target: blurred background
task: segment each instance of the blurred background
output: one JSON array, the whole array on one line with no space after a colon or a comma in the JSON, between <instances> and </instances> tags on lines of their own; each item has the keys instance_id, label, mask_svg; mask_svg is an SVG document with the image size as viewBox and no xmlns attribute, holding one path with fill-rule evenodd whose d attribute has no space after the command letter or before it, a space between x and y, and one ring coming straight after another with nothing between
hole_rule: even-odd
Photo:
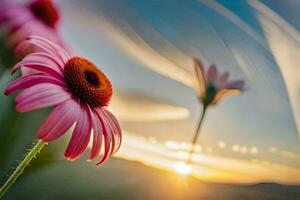
<instances>
[{"instance_id":1,"label":"blurred background","mask_svg":"<svg viewBox=\"0 0 300 200\"><path fill-rule=\"evenodd\" d=\"M63 153L70 136L69 133L46 147L3 199L183 199L300 199L300 147L299 142L300 114L300 75L299 71L300 39L300 24L299 19L300 1L296 0L277 1L273 0L241 0L237 1L221 0L189 0L185 1L175 0L126 0L108 1L90 0L86 1L74 0L56 1L60 9L62 19L60 30L64 39L74 54L85 57L92 61L106 73L114 87L114 96L109 108L120 121L124 136L122 147L116 155L101 166L86 162L84 156L74 162L64 160ZM207 65L215 63L222 72L229 71L234 79L242 78L246 81L247 90L244 94L227 98L219 105L210 109L203 125L191 168L184 166L202 107L197 101L194 84L195 78L192 62L193 57L199 58ZM5 177L32 142L39 127L49 110L44 110L23 114L14 113L12 97L0 95L0 177ZM1 77L1 91L12 78L8 72Z\"/></svg>"}]
</instances>

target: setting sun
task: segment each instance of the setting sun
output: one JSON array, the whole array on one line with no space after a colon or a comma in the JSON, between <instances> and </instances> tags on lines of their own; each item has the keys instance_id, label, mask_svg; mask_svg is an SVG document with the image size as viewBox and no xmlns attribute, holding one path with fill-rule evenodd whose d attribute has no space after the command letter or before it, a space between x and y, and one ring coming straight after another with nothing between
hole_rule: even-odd
<instances>
[{"instance_id":1,"label":"setting sun","mask_svg":"<svg viewBox=\"0 0 300 200\"><path fill-rule=\"evenodd\" d=\"M180 163L175 166L175 170L178 174L182 175L186 175L184 176L191 174L192 170L191 166L184 163Z\"/></svg>"}]
</instances>

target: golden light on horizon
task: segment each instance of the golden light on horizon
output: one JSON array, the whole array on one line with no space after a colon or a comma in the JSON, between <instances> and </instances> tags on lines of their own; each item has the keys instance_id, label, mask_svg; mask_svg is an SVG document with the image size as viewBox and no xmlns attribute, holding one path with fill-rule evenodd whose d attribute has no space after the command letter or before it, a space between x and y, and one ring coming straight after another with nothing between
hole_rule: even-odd
<instances>
[{"instance_id":1,"label":"golden light on horizon","mask_svg":"<svg viewBox=\"0 0 300 200\"><path fill-rule=\"evenodd\" d=\"M240 148L240 152L243 154L247 154L248 150L249 149L245 146L243 146Z\"/></svg>"},{"instance_id":2,"label":"golden light on horizon","mask_svg":"<svg viewBox=\"0 0 300 200\"><path fill-rule=\"evenodd\" d=\"M250 152L250 154L255 155L259 153L257 152L259 152L257 147L251 147Z\"/></svg>"},{"instance_id":3,"label":"golden light on horizon","mask_svg":"<svg viewBox=\"0 0 300 200\"><path fill-rule=\"evenodd\" d=\"M232 147L232 149L234 152L238 152L240 148L238 144L234 144Z\"/></svg>"},{"instance_id":4,"label":"golden light on horizon","mask_svg":"<svg viewBox=\"0 0 300 200\"><path fill-rule=\"evenodd\" d=\"M210 146L203 146L203 151L194 154L193 159L193 165L187 165L185 162L188 156L188 147L187 143L170 140L163 142L157 141L150 137L143 137L137 134L124 131L124 143L120 150L116 155L116 157L132 161L138 162L151 167L164 170L174 173L181 178L194 177L202 180L223 183L253 183L266 180L289 184L300 183L300 169L286 164L269 160L262 160L255 157L259 152L259 148L257 146L247 147L247 153L251 154L252 158L249 160L245 159L248 154L243 154L240 150L244 147L237 143L232 145L227 144L229 148L221 149L232 153L232 155L224 156L218 155L217 149L215 154L207 152L207 147L213 148ZM240 153L241 158L235 158L233 154ZM285 159L299 159L297 158L291 157L292 153ZM278 153L277 156L283 157L284 156Z\"/></svg>"},{"instance_id":5,"label":"golden light on horizon","mask_svg":"<svg viewBox=\"0 0 300 200\"><path fill-rule=\"evenodd\" d=\"M179 163L175 166L174 170L175 168L175 170L178 174L186 176L191 174L192 170L191 166L185 163Z\"/></svg>"},{"instance_id":6,"label":"golden light on horizon","mask_svg":"<svg viewBox=\"0 0 300 200\"><path fill-rule=\"evenodd\" d=\"M195 152L201 152L202 150L202 146L198 144L195 144Z\"/></svg>"},{"instance_id":7,"label":"golden light on horizon","mask_svg":"<svg viewBox=\"0 0 300 200\"><path fill-rule=\"evenodd\" d=\"M213 148L209 146L206 147L206 152L208 153L212 153L213 152Z\"/></svg>"},{"instance_id":8,"label":"golden light on horizon","mask_svg":"<svg viewBox=\"0 0 300 200\"><path fill-rule=\"evenodd\" d=\"M222 141L219 141L218 143L218 147L221 149L225 149L226 147L226 143Z\"/></svg>"}]
</instances>

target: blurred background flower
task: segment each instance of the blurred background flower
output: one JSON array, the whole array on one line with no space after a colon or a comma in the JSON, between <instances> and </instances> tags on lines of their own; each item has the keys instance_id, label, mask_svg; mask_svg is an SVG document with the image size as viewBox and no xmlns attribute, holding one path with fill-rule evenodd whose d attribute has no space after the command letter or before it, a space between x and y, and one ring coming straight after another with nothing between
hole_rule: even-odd
<instances>
[{"instance_id":1,"label":"blurred background flower","mask_svg":"<svg viewBox=\"0 0 300 200\"><path fill-rule=\"evenodd\" d=\"M244 81L240 80L236 81L228 81L230 73L226 72L220 75L217 68L213 63L207 70L203 65L200 60L193 58L195 71L197 92L199 100L203 105L205 107L218 104L222 98L231 94L237 94L241 93L244 89Z\"/></svg>"},{"instance_id":2,"label":"blurred background flower","mask_svg":"<svg viewBox=\"0 0 300 200\"><path fill-rule=\"evenodd\" d=\"M36 35L44 37L64 47L64 43L58 34L60 14L56 6L53 1L49 0L33 0L31 1L18 2L14 1L2 1L0 5L1 5L1 11L0 20L2 28L6 32L9 45L13 47L23 40L28 36L32 35Z\"/></svg>"},{"instance_id":3,"label":"blurred background flower","mask_svg":"<svg viewBox=\"0 0 300 200\"><path fill-rule=\"evenodd\" d=\"M24 53L24 55L19 55L14 52L15 46L27 37L31 35L35 35L42 36L66 48L67 48L61 37L59 33L59 22L60 14L58 9L53 1L49 0L33 0L20 2L16 1L8 1L4 0L0 2L0 36L1 42L0 49L1 53L0 60L0 75L4 73L6 69L10 67L16 63L19 59L28 53L32 51L37 51L34 49L29 49L29 51Z\"/></svg>"},{"instance_id":4,"label":"blurred background flower","mask_svg":"<svg viewBox=\"0 0 300 200\"><path fill-rule=\"evenodd\" d=\"M115 88L116 94L112 100L111 109L120 118L124 136L123 145L116 157L98 168L80 161L70 164L60 157L68 138L64 137L53 144L49 151L42 153L41 158L32 164L30 171L24 175L5 199L29 198L34 199L46 198L82 199L83 197L93 199L197 199L201 198L224 199L250 198L259 199L273 198L282 199L299 197L299 187L275 184L300 184L300 150L298 137L299 113L299 62L297 58L299 54L299 2L291 0L282 1L268 0L235 1L219 0L158 1L154 0L144 1L133 0L113 2L91 0L87 1L71 0L58 1L62 14L62 36L75 52L91 60L105 72ZM233 77L244 79L251 90L237 98L225 99L217 109L212 109L203 128L200 142L196 147L191 171L182 164L187 158L191 145L189 141L194 133L194 126L200 111L194 89L193 57L200 58L205 66L211 63L221 66L220 72L230 71ZM41 122L39 113L33 113L30 117L26 115L16 121L13 126L4 124L15 132L21 134L12 151L7 152L8 141L1 146L0 171L2 175L7 172L14 161L22 154L24 147L30 143L38 126L27 127L26 122L34 121ZM251 183L256 185L238 187L230 184L208 184L202 181L229 183ZM4 164L1 156L8 152ZM1 97L0 103L4 105L5 98ZM188 178L179 174L191 174ZM0 105L1 112L6 107ZM62 188L53 192L52 188ZM255 184L261 182L273 182L262 184ZM38 187L40 192L34 193Z\"/></svg>"},{"instance_id":5,"label":"blurred background flower","mask_svg":"<svg viewBox=\"0 0 300 200\"><path fill-rule=\"evenodd\" d=\"M221 75L216 67L213 63L207 70L203 65L198 59L194 58L193 60L195 72L196 82L196 90L199 102L202 104L202 111L200 115L199 120L196 131L191 143L191 148L187 162L188 165L192 161L192 157L195 149L195 144L199 136L200 129L204 120L207 109L211 106L217 105L222 98L231 94L240 94L244 89L244 84L245 84L243 80L233 81L228 81L230 73L226 72Z\"/></svg>"}]
</instances>

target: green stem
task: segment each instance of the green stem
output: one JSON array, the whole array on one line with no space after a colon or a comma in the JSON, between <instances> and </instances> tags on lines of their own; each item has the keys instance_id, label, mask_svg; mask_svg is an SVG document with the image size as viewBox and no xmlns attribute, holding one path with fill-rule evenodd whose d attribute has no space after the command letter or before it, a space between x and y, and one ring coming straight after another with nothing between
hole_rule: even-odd
<instances>
[{"instance_id":1,"label":"green stem","mask_svg":"<svg viewBox=\"0 0 300 200\"><path fill-rule=\"evenodd\" d=\"M23 160L17 167L4 184L0 189L0 199L1 199L9 188L13 185L16 180L22 173L26 167L30 163L32 159L36 157L36 156L45 145L46 143L41 140L38 140L37 142L27 154Z\"/></svg>"},{"instance_id":2,"label":"green stem","mask_svg":"<svg viewBox=\"0 0 300 200\"><path fill-rule=\"evenodd\" d=\"M192 157L194 153L195 148L195 144L197 140L200 130L201 126L203 122L206 111L208 107L209 106L205 105L204 104L201 116L199 120L196 132L192 141L192 145L189 155L187 162L187 164L190 164L192 160Z\"/></svg>"}]
</instances>

